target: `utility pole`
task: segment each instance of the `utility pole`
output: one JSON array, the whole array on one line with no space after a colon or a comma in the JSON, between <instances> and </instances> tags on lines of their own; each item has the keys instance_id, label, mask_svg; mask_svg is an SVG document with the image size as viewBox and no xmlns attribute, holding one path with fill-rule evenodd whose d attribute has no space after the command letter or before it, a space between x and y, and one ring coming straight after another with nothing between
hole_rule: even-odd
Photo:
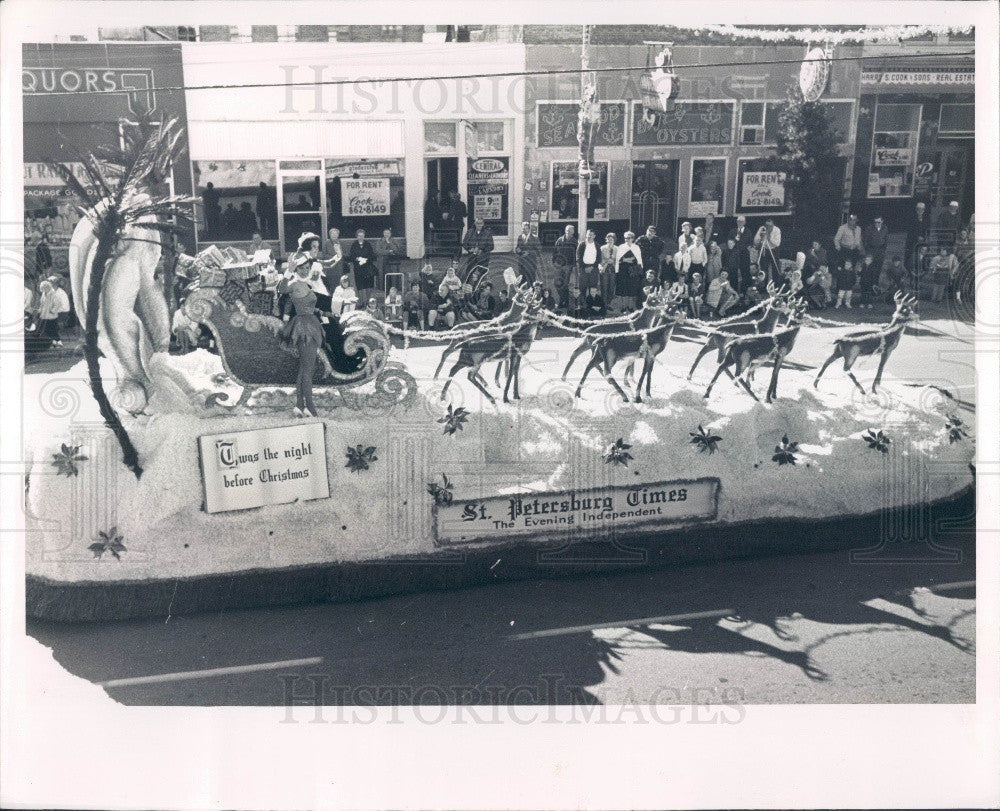
<instances>
[{"instance_id":1,"label":"utility pole","mask_svg":"<svg viewBox=\"0 0 1000 811\"><path fill-rule=\"evenodd\" d=\"M593 26L584 25L582 35L581 66L581 93L580 110L578 118L578 139L580 146L578 173L578 215L577 220L578 240L583 241L587 229L588 219L587 205L589 193L589 183L592 170L590 160L593 153L592 137L595 130L594 119L600 115L596 97L597 93L596 77L589 69L589 46Z\"/></svg>"}]
</instances>

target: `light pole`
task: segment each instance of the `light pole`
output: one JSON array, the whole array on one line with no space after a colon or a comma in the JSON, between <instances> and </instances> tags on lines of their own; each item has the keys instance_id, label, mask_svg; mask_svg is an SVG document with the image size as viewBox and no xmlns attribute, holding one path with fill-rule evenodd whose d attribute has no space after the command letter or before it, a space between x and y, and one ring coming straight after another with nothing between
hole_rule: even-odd
<instances>
[{"instance_id":1,"label":"light pole","mask_svg":"<svg viewBox=\"0 0 1000 811\"><path fill-rule=\"evenodd\" d=\"M593 26L584 25L582 35L581 64L581 93L580 110L578 116L578 139L580 147L578 170L578 209L577 220L578 240L584 240L588 222L587 203L589 192L589 182L592 171L591 160L593 153L593 138L600 116L597 94L596 76L589 71L589 45Z\"/></svg>"}]
</instances>

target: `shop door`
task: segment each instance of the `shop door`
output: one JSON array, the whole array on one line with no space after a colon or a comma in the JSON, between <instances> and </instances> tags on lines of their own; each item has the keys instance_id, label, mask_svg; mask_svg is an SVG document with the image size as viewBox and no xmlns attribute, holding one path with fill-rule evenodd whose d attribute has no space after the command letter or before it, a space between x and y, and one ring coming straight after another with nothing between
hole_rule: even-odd
<instances>
[{"instance_id":1,"label":"shop door","mask_svg":"<svg viewBox=\"0 0 1000 811\"><path fill-rule=\"evenodd\" d=\"M459 183L459 157L440 157L426 159L426 176L428 196L436 202L436 206L427 205L424 214L425 245L428 252L437 252L443 250L450 253L455 250L458 238L457 227L451 227L450 217L445 219L442 214L448 211L452 192L460 192Z\"/></svg>"},{"instance_id":2,"label":"shop door","mask_svg":"<svg viewBox=\"0 0 1000 811\"><path fill-rule=\"evenodd\" d=\"M654 225L659 236L664 239L670 239L676 233L676 210L678 167L678 160L670 161L638 161L633 163L632 185L631 230L640 236L649 225Z\"/></svg>"},{"instance_id":3,"label":"shop door","mask_svg":"<svg viewBox=\"0 0 1000 811\"><path fill-rule=\"evenodd\" d=\"M322 162L318 160L279 161L278 183L279 223L281 227L281 244L286 252L296 250L300 235L311 232L323 239L326 219L326 187L322 180Z\"/></svg>"}]
</instances>

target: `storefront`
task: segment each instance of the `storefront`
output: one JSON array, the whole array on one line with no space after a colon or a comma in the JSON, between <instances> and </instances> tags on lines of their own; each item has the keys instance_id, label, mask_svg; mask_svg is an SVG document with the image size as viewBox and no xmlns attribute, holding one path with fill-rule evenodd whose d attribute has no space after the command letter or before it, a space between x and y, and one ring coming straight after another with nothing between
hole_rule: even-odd
<instances>
[{"instance_id":1,"label":"storefront","mask_svg":"<svg viewBox=\"0 0 1000 811\"><path fill-rule=\"evenodd\" d=\"M863 219L882 214L891 230L901 230L917 201L925 202L933 222L952 200L959 202L961 217L967 220L974 207L975 112L973 65L963 65L911 68L899 67L884 71L875 65L868 66L861 77L861 102L858 120L858 144L855 161L852 207Z\"/></svg>"},{"instance_id":2,"label":"storefront","mask_svg":"<svg viewBox=\"0 0 1000 811\"><path fill-rule=\"evenodd\" d=\"M44 240L52 257L53 271L67 273L67 247L79 217L78 202L47 162L56 161L72 164L82 179L80 160L94 150L120 144L124 128L140 113L149 112L157 119L177 119L181 127L186 126L184 92L173 89L184 85L180 45L151 43L109 44L65 44L23 45L22 85L24 92L24 207L26 267L30 271L35 269L38 246ZM190 194L191 186L186 140L182 139L181 157L173 170L172 191L177 194Z\"/></svg>"},{"instance_id":3,"label":"storefront","mask_svg":"<svg viewBox=\"0 0 1000 811\"><path fill-rule=\"evenodd\" d=\"M470 65L483 74L523 72L523 47L509 44L452 44L446 49L431 44L347 43L230 44L194 43L183 45L185 72L191 85L237 83L259 85L226 91L224 106L217 92L196 90L188 95L193 183L201 202L198 229L199 242L245 242L256 229L283 251L293 249L300 234L309 231L325 236L328 229L339 228L343 240L352 239L359 228L375 239L388 228L412 259L423 256L440 237L441 212L451 211L456 193L467 204L469 220L481 215L494 233L498 251L512 248L515 216L521 206L521 163L515 157L523 151L523 84L513 79L424 79L431 64L437 76L468 74ZM378 77L400 77L402 81L380 81Z\"/></svg>"},{"instance_id":4,"label":"storefront","mask_svg":"<svg viewBox=\"0 0 1000 811\"><path fill-rule=\"evenodd\" d=\"M674 48L673 59L679 65L703 65L679 71L680 88L666 115L650 121L640 102L639 71L597 72L602 124L597 130L587 206L589 224L600 236L609 231L642 233L648 225L656 225L660 236L675 235L682 220L699 221L712 214L719 225L738 214L761 218L788 214L783 178L767 172L759 160L774 150L779 110L790 86L798 83L798 64L805 52L801 46L709 46ZM545 70L579 67L579 46L536 45L527 47L528 70L540 72L529 80L527 90L525 194L523 220L538 219L543 242L551 244L567 225L577 221L577 121L579 83L565 76L543 76ZM822 99L833 120L845 166L845 189L850 169L847 156L853 151L860 67L853 61L835 63ZM591 46L590 61L594 69L646 65L646 46ZM854 55L858 48L842 48L844 55Z\"/></svg>"}]
</instances>

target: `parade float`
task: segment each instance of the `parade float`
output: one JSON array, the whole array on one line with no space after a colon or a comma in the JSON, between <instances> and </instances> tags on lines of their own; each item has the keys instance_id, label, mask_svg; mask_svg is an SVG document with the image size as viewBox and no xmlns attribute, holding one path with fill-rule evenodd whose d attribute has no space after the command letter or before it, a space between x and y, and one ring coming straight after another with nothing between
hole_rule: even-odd
<instances>
[{"instance_id":1,"label":"parade float","mask_svg":"<svg viewBox=\"0 0 1000 811\"><path fill-rule=\"evenodd\" d=\"M73 189L89 207L74 236L73 291L78 314L86 328L85 359L64 375L42 381L25 395L29 464L27 492L28 615L73 620L150 616L317 600L351 599L412 590L764 553L872 546L871 538L905 542L927 540L885 530L887 516L949 504L968 512L973 486L973 417L945 391L893 382L867 392L851 371L858 358L879 357L879 376L915 314L913 300L897 295L892 320L828 339L814 366L838 362L823 378L782 370L791 351L802 352L801 333L823 325L788 291L770 289L768 300L740 316L709 323L688 318L671 290L653 290L640 312L594 322L555 315L517 278L512 309L494 319L431 333L405 331L359 312L340 318L339 346L323 349L314 379L319 418L298 419L291 413L298 358L280 341L281 319L254 305L245 265L213 249L198 254L198 285L183 304L185 315L210 331L216 350L170 355L166 299L154 276L162 248L186 201L155 197L156 174L168 158L173 128L163 125L114 167L91 160L92 184ZM694 364L714 357L716 369L692 382L661 367L666 354L685 351L685 363L704 345Z\"/></svg>"}]
</instances>

